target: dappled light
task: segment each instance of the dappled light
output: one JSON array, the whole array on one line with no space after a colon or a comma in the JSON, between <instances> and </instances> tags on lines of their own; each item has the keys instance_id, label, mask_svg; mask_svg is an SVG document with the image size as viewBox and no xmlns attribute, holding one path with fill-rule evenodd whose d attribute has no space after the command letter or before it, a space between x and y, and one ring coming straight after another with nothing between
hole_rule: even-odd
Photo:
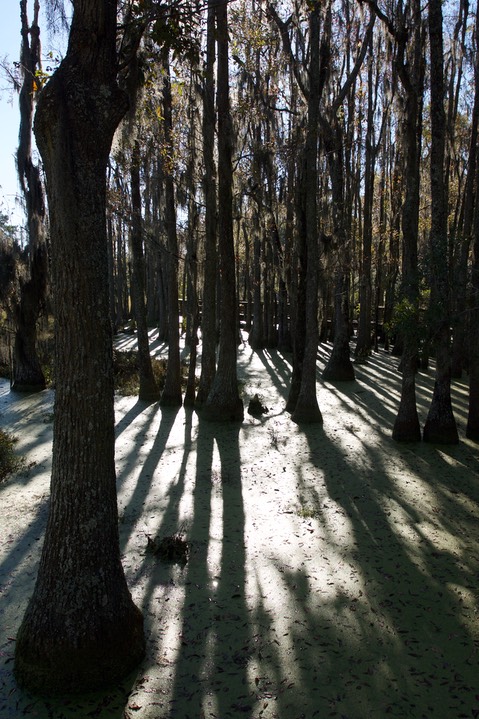
<instances>
[{"instance_id":1,"label":"dappled light","mask_svg":"<svg viewBox=\"0 0 479 719\"><path fill-rule=\"evenodd\" d=\"M479 710L476 669L479 634L477 594L479 523L479 452L476 444L463 441L457 446L398 445L390 437L391 423L399 398L400 379L395 359L384 353L373 355L368 363L358 366L354 383L316 384L324 426L297 427L284 410L288 357L274 351L254 352L245 344L240 347L239 371L244 403L256 394L269 412L257 418L247 415L242 425L205 424L194 412L139 403L133 398L116 398L119 527L123 563L134 601L144 610L148 653L137 674L108 694L57 700L57 704L33 700L45 717L99 716L158 719L247 717L266 719L300 717L445 717L475 716ZM51 439L52 392L18 399L3 386L1 421L19 436L20 449L36 464L0 486L5 528L1 543L2 627L2 717L16 716L18 706L27 715L33 699L15 687L11 672L15 634L34 581L47 508L49 463L44 459ZM163 561L148 549L148 542L179 533L189 542L187 564ZM423 413L431 393L433 369L417 375ZM462 382L452 388L459 424L463 426L465 396ZM317 378L330 348L322 344Z\"/></svg>"}]
</instances>

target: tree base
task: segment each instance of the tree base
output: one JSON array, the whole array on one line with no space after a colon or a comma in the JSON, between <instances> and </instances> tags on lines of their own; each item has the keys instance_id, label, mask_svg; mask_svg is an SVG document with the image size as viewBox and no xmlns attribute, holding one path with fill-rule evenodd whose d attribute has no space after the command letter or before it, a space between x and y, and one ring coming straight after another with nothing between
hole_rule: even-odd
<instances>
[{"instance_id":1,"label":"tree base","mask_svg":"<svg viewBox=\"0 0 479 719\"><path fill-rule=\"evenodd\" d=\"M350 361L346 363L326 365L326 366L322 374L322 379L329 382L340 381L355 381L355 373L353 365Z\"/></svg>"},{"instance_id":2,"label":"tree base","mask_svg":"<svg viewBox=\"0 0 479 719\"><path fill-rule=\"evenodd\" d=\"M409 442L413 443L421 441L421 432L419 423L402 422L396 422L393 428L392 437L394 441L405 443Z\"/></svg>"},{"instance_id":3,"label":"tree base","mask_svg":"<svg viewBox=\"0 0 479 719\"><path fill-rule=\"evenodd\" d=\"M298 424L322 424L323 422L322 414L316 401L303 403L300 396L291 417L292 421Z\"/></svg>"},{"instance_id":4,"label":"tree base","mask_svg":"<svg viewBox=\"0 0 479 719\"><path fill-rule=\"evenodd\" d=\"M183 403L181 392L179 393L171 393L162 392L160 399L160 406L165 407L181 407Z\"/></svg>"},{"instance_id":5,"label":"tree base","mask_svg":"<svg viewBox=\"0 0 479 719\"><path fill-rule=\"evenodd\" d=\"M160 399L160 392L155 382L154 384L145 383L145 386L140 386L138 398L141 401L149 403L154 403Z\"/></svg>"},{"instance_id":6,"label":"tree base","mask_svg":"<svg viewBox=\"0 0 479 719\"><path fill-rule=\"evenodd\" d=\"M16 641L14 670L17 683L23 688L39 695L72 694L85 693L105 688L125 678L143 659L145 652L145 640L143 626L143 617L139 609L133 603L129 616L115 622L99 635L80 645L78 638L72 638L70 642L60 640L51 634L42 640L27 620L20 628Z\"/></svg>"},{"instance_id":7,"label":"tree base","mask_svg":"<svg viewBox=\"0 0 479 719\"><path fill-rule=\"evenodd\" d=\"M24 393L35 393L40 392L46 389L46 384L44 379L37 382L24 382L16 380L13 383L11 387L11 391L15 392Z\"/></svg>"},{"instance_id":8,"label":"tree base","mask_svg":"<svg viewBox=\"0 0 479 719\"><path fill-rule=\"evenodd\" d=\"M451 423L433 423L427 421L424 428L423 435L423 441L428 443L444 445L455 444L459 444L459 438L455 422Z\"/></svg>"},{"instance_id":9,"label":"tree base","mask_svg":"<svg viewBox=\"0 0 479 719\"><path fill-rule=\"evenodd\" d=\"M479 443L479 425L474 426L468 424L467 426L466 433L466 437L474 441L478 441Z\"/></svg>"},{"instance_id":10,"label":"tree base","mask_svg":"<svg viewBox=\"0 0 479 719\"><path fill-rule=\"evenodd\" d=\"M242 422L244 418L244 409L243 402L239 399L228 402L222 402L208 401L201 407L201 417L210 422Z\"/></svg>"}]
</instances>

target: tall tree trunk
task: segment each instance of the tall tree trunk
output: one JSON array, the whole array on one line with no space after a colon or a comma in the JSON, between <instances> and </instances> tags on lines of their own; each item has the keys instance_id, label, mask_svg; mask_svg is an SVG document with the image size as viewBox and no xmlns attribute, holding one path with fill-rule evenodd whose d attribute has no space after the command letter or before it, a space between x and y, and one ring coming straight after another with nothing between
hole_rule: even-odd
<instances>
[{"instance_id":1,"label":"tall tree trunk","mask_svg":"<svg viewBox=\"0 0 479 719\"><path fill-rule=\"evenodd\" d=\"M217 316L216 307L217 263L216 257L217 249L217 218L216 175L214 155L215 127L215 81L214 74L215 56L216 12L215 14L216 0L208 0L205 79L203 95L203 118L202 125L203 143L205 218L205 234L201 329L202 333L202 347L201 370L195 405L199 408L206 402L212 386L216 370Z\"/></svg>"},{"instance_id":2,"label":"tall tree trunk","mask_svg":"<svg viewBox=\"0 0 479 719\"><path fill-rule=\"evenodd\" d=\"M334 292L334 335L332 352L323 371L322 376L325 381L353 381L355 377L354 367L351 361L350 351L349 308L350 280L350 240L347 236L344 200L343 145L341 128L337 126L333 127L324 119L322 123L322 135L328 155L332 189L334 234L337 244L335 251L337 253Z\"/></svg>"},{"instance_id":3,"label":"tall tree trunk","mask_svg":"<svg viewBox=\"0 0 479 719\"><path fill-rule=\"evenodd\" d=\"M418 0L413 4L413 34L410 53L411 61L405 57L406 47L402 39L399 42L397 67L405 95L403 134L405 150L405 194L402 215L403 258L402 267L402 300L406 322L402 322L399 332L402 342L402 357L401 361L402 381L401 398L392 433L393 438L397 441L418 441L422 438L417 411L415 377L418 366L419 283L418 272L418 240L420 185L420 153L422 138L422 97L424 81L423 36L421 29L421 12Z\"/></svg>"},{"instance_id":4,"label":"tall tree trunk","mask_svg":"<svg viewBox=\"0 0 479 719\"><path fill-rule=\"evenodd\" d=\"M475 221L474 226L475 235L473 253L472 275L471 279L472 289L472 307L470 311L470 326L471 332L470 343L469 398L468 417L466 431L467 438L478 441L479 439L479 205L476 198ZM477 181L479 181L479 170L476 170Z\"/></svg>"},{"instance_id":5,"label":"tall tree trunk","mask_svg":"<svg viewBox=\"0 0 479 719\"><path fill-rule=\"evenodd\" d=\"M477 195L477 188L479 188L479 162L477 145L471 145L471 156L474 155L474 163L470 163L474 170L474 177L476 193L473 221L474 242L473 247L473 258L471 274L471 284L472 288L471 307L469 315L469 324L471 335L471 339L469 351L469 398L468 417L466 431L467 438L479 441L479 203ZM476 41L475 76L475 110L479 101L479 47ZM476 33L479 26L479 4L478 4L475 17Z\"/></svg>"},{"instance_id":6,"label":"tall tree trunk","mask_svg":"<svg viewBox=\"0 0 479 719\"><path fill-rule=\"evenodd\" d=\"M322 417L317 400L316 383L317 354L319 342L318 313L319 271L319 248L317 202L318 180L318 141L319 107L321 92L320 57L320 2L313 2L311 6L310 17L310 53L308 111L307 133L305 151L305 219L306 241L306 311L305 326L306 334L301 376L301 385L292 416L292 420L297 423L322 423ZM330 51L323 48L323 55Z\"/></svg>"},{"instance_id":7,"label":"tall tree trunk","mask_svg":"<svg viewBox=\"0 0 479 719\"><path fill-rule=\"evenodd\" d=\"M435 315L433 319L434 339L436 347L436 375L433 396L424 428L423 441L445 444L458 443L459 439L455 420L452 409L450 390L451 374L450 335L450 295L447 234L447 195L444 173L445 143L444 77L443 58L443 25L441 0L429 0L429 24L431 91L431 152L430 167L431 189L431 220L430 241L431 263L431 306Z\"/></svg>"},{"instance_id":8,"label":"tall tree trunk","mask_svg":"<svg viewBox=\"0 0 479 719\"><path fill-rule=\"evenodd\" d=\"M212 387L204 407L204 417L210 420L231 421L242 421L244 414L243 403L239 395L237 376L237 329L236 314L237 310L233 229L232 194L232 124L230 111L228 45L228 26L227 3L221 3L216 7L218 60L217 69L218 154L218 209L220 280L220 338L218 364Z\"/></svg>"},{"instance_id":9,"label":"tall tree trunk","mask_svg":"<svg viewBox=\"0 0 479 719\"><path fill-rule=\"evenodd\" d=\"M168 359L165 383L160 401L161 406L173 406L177 407L182 406L180 349L179 342L178 261L178 246L176 225L175 194L173 176L173 169L168 163L164 168L165 218L167 241L167 261L166 265L168 301ZM168 149L169 162L173 162L172 113L172 102L169 60L169 50L164 51L163 105L165 144Z\"/></svg>"},{"instance_id":10,"label":"tall tree trunk","mask_svg":"<svg viewBox=\"0 0 479 719\"><path fill-rule=\"evenodd\" d=\"M142 216L140 186L140 141L136 139L133 147L130 172L131 178L131 195L132 213L131 232L130 236L132 256L132 285L131 290L133 302L133 309L136 322L138 351L139 387L139 399L148 402L154 402L159 399L160 393L153 372L150 354L145 299L145 267L143 247Z\"/></svg>"},{"instance_id":11,"label":"tall tree trunk","mask_svg":"<svg viewBox=\"0 0 479 719\"><path fill-rule=\"evenodd\" d=\"M46 297L48 263L44 224L45 218L45 207L42 183L38 166L34 164L32 157L32 121L36 94L34 86L37 69L41 69L40 44L40 30L38 23L40 4L35 0L33 11L33 21L29 27L27 12L27 0L21 0L20 5L22 44L21 51L21 65L23 80L19 101L20 119L19 145L17 152L17 168L20 185L25 198L28 236L28 266L27 277L21 280L19 302L15 309L15 335L13 357L12 389L16 391L40 391L45 388L45 379L38 357L36 344L37 336L37 321Z\"/></svg>"},{"instance_id":12,"label":"tall tree trunk","mask_svg":"<svg viewBox=\"0 0 479 719\"><path fill-rule=\"evenodd\" d=\"M55 359L56 379L55 416L50 510L36 585L17 636L15 655L15 673L20 684L36 692L86 691L115 682L132 670L144 654L143 619L128 590L120 558L114 453L112 336L109 312L106 219L106 169L113 134L126 109L126 98L116 85L116 1L85 0L75 2L67 55L40 95L35 125L36 139L44 162L50 211L56 343Z\"/></svg>"},{"instance_id":13,"label":"tall tree trunk","mask_svg":"<svg viewBox=\"0 0 479 719\"><path fill-rule=\"evenodd\" d=\"M364 189L364 206L361 267L359 285L359 301L360 305L358 325L358 335L355 350L356 361L365 361L371 353L372 343L371 323L372 315L372 291L371 276L372 264L373 208L375 173L375 165L377 149L375 145L375 129L374 108L377 98L377 84L373 93L373 50L371 41L368 60L368 88L367 125L365 142L366 148L364 162L365 166Z\"/></svg>"}]
</instances>

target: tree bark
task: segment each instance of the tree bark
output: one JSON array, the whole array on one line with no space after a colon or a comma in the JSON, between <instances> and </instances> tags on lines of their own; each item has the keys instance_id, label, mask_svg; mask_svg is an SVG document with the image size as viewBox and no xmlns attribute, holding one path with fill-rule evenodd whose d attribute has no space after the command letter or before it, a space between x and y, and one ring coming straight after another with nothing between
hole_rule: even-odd
<instances>
[{"instance_id":1,"label":"tree bark","mask_svg":"<svg viewBox=\"0 0 479 719\"><path fill-rule=\"evenodd\" d=\"M311 6L309 18L310 32L310 55L307 132L304 153L304 193L306 271L305 306L305 337L304 354L302 360L300 389L292 414L292 420L297 423L322 423L322 417L317 400L316 381L317 355L319 340L318 314L319 270L319 246L317 204L318 180L318 140L319 106L322 89L320 66L320 2L313 2ZM323 48L323 60L328 57L329 49Z\"/></svg>"},{"instance_id":2,"label":"tree bark","mask_svg":"<svg viewBox=\"0 0 479 719\"><path fill-rule=\"evenodd\" d=\"M167 280L168 302L168 361L164 387L161 396L160 405L179 407L182 405L180 352L179 339L178 269L178 244L176 226L175 195L172 168L168 163L173 161L172 118L172 103L169 58L169 50L167 49L164 54L163 101L165 144L168 149L169 159L164 169L165 211L165 220L167 239Z\"/></svg>"},{"instance_id":3,"label":"tree bark","mask_svg":"<svg viewBox=\"0 0 479 719\"><path fill-rule=\"evenodd\" d=\"M34 16L30 27L28 21L26 0L21 0L20 5L22 44L21 51L21 62L23 81L19 99L20 119L19 144L16 157L18 177L25 199L28 235L28 277L20 282L20 296L14 314L16 324L13 358L12 390L31 392L43 390L46 386L45 377L37 353L37 321L46 297L47 285L48 259L45 235L45 208L43 188L38 166L34 164L32 157L32 123L36 94L34 86L37 69L41 69L40 44L40 30L38 24L38 18L40 6L38 0L34 1Z\"/></svg>"},{"instance_id":4,"label":"tree bark","mask_svg":"<svg viewBox=\"0 0 479 719\"><path fill-rule=\"evenodd\" d=\"M419 283L418 268L418 242L420 183L420 154L422 139L422 98L424 82L423 38L421 28L421 12L417 0L412 7L414 25L409 61L405 56L406 48L403 41L399 41L398 56L396 66L404 89L405 101L403 124L403 134L405 149L405 194L402 215L403 258L402 265L402 299L407 319L398 330L402 343L402 358L401 362L402 384L400 403L393 427L392 436L396 441L421 441L421 432L417 411L415 377L418 366Z\"/></svg>"},{"instance_id":5,"label":"tree bark","mask_svg":"<svg viewBox=\"0 0 479 719\"><path fill-rule=\"evenodd\" d=\"M203 282L201 327L202 335L202 347L201 370L195 405L199 408L206 402L212 386L216 370L216 325L217 321L216 302L217 264L216 256L217 250L217 218L216 173L214 154L215 122L215 80L214 76L215 50L216 0L208 0L205 79L203 99L203 118L202 125L203 143L205 218L205 240L204 249L205 253Z\"/></svg>"},{"instance_id":6,"label":"tree bark","mask_svg":"<svg viewBox=\"0 0 479 719\"><path fill-rule=\"evenodd\" d=\"M455 444L459 441L456 423L453 415L450 392L451 372L450 339L450 296L447 235L447 194L444 173L445 143L444 79L443 56L443 25L441 0L429 0L429 23L431 86L431 152L430 167L431 189L431 220L430 241L431 263L431 304L434 314L433 318L434 339L436 346L436 374L433 396L424 428L423 441L444 444Z\"/></svg>"},{"instance_id":7,"label":"tree bark","mask_svg":"<svg viewBox=\"0 0 479 719\"><path fill-rule=\"evenodd\" d=\"M130 236L132 255L132 284L131 288L134 314L136 322L138 351L139 389L139 399L148 402L154 402L159 399L160 393L153 372L150 354L145 299L145 267L143 245L140 182L140 146L137 138L133 147L130 173L131 177L131 193L132 215L131 232Z\"/></svg>"},{"instance_id":8,"label":"tree bark","mask_svg":"<svg viewBox=\"0 0 479 719\"><path fill-rule=\"evenodd\" d=\"M218 152L218 216L220 279L220 336L218 364L214 380L202 413L206 419L213 421L242 421L244 416L244 407L238 391L237 368L237 327L236 316L237 308L232 206L232 126L230 110L228 56L228 27L227 4L222 3L216 7L218 60L217 71Z\"/></svg>"},{"instance_id":9,"label":"tree bark","mask_svg":"<svg viewBox=\"0 0 479 719\"><path fill-rule=\"evenodd\" d=\"M112 337L109 309L106 222L106 169L113 134L126 110L126 98L116 85L116 4L113 0L75 2L67 54L40 96L34 131L45 166L50 211L56 343L55 357L56 381L54 437L50 511L36 584L16 640L15 671L19 684L39 693L86 691L115 682L132 670L144 654L143 620L129 593L120 558L114 456Z\"/></svg>"}]
</instances>

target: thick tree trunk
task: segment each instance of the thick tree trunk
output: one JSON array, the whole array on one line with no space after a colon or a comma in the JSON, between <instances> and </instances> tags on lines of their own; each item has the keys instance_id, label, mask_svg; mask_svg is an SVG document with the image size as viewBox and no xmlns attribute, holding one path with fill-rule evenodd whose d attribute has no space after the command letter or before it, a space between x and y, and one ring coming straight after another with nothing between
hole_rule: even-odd
<instances>
[{"instance_id":1,"label":"thick tree trunk","mask_svg":"<svg viewBox=\"0 0 479 719\"><path fill-rule=\"evenodd\" d=\"M227 3L217 5L217 31L218 53L217 82L218 138L218 208L220 279L220 338L218 364L212 387L204 407L204 418L214 421L242 421L244 414L243 403L239 395L236 364L237 334L236 314L237 310L232 205L232 125L230 111L228 61L228 32Z\"/></svg>"},{"instance_id":2,"label":"thick tree trunk","mask_svg":"<svg viewBox=\"0 0 479 719\"><path fill-rule=\"evenodd\" d=\"M107 163L112 136L126 108L126 99L116 86L116 2L92 0L75 4L67 55L42 92L36 118L35 133L46 171L51 227L56 343L56 394L50 514L35 588L16 639L15 670L19 684L37 692L79 692L110 684L127 674L144 655L143 617L132 601L120 560L114 456L112 338L109 308L105 204Z\"/></svg>"}]
</instances>

